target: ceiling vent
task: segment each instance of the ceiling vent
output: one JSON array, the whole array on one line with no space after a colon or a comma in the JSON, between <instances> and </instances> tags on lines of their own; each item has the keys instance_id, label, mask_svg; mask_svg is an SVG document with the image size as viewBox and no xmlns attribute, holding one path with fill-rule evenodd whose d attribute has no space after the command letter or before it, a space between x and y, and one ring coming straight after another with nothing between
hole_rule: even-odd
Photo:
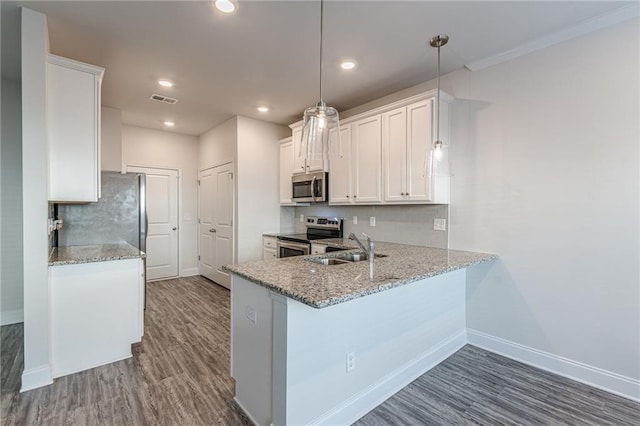
<instances>
[{"instance_id":1,"label":"ceiling vent","mask_svg":"<svg viewBox=\"0 0 640 426\"><path fill-rule=\"evenodd\" d=\"M167 97L160 95L156 94L152 94L150 97L151 100L157 101L169 104L175 104L179 101L178 100L173 98Z\"/></svg>"}]
</instances>

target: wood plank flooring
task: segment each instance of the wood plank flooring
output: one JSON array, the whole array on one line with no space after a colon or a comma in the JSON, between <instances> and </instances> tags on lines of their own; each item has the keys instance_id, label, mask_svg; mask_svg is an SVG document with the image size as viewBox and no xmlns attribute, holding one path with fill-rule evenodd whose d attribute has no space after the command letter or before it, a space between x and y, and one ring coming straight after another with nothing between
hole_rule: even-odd
<instances>
[{"instance_id":1,"label":"wood plank flooring","mask_svg":"<svg viewBox=\"0 0 640 426\"><path fill-rule=\"evenodd\" d=\"M20 378L23 366L21 324L1 327L2 335L1 411L2 425L249 425L233 401L233 380L229 377L230 354L230 297L228 291L201 277L181 278L148 283L145 335L141 344L134 345L133 358L56 379L53 385L19 394Z\"/></svg>"},{"instance_id":2,"label":"wood plank flooring","mask_svg":"<svg viewBox=\"0 0 640 426\"><path fill-rule=\"evenodd\" d=\"M0 385L1 394L0 417L3 425L249 425L233 402L233 381L229 376L229 305L229 292L200 276L149 283L145 335L142 343L134 346L133 358L58 379L51 386L19 394L20 377L23 367L22 324L0 327L1 356ZM471 346L466 346L444 362L416 380L358 421L357 426L412 425L640 425L640 404L539 370Z\"/></svg>"}]
</instances>

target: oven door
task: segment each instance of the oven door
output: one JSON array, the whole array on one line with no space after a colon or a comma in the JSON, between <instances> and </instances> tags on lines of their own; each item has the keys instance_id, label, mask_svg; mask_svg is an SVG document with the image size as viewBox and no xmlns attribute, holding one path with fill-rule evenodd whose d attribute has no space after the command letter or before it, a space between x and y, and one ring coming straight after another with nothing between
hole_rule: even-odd
<instances>
[{"instance_id":1,"label":"oven door","mask_svg":"<svg viewBox=\"0 0 640 426\"><path fill-rule=\"evenodd\" d=\"M277 243L277 250L278 258L283 258L310 254L310 244L306 243L299 243L288 241L280 241L280 239Z\"/></svg>"}]
</instances>

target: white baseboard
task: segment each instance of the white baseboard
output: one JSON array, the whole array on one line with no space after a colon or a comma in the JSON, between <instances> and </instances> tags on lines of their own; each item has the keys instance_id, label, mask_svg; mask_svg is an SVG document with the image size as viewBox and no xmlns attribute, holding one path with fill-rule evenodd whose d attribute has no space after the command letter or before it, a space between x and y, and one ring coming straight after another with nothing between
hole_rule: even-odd
<instances>
[{"instance_id":1,"label":"white baseboard","mask_svg":"<svg viewBox=\"0 0 640 426\"><path fill-rule=\"evenodd\" d=\"M234 397L234 401L239 408L240 408L243 413L255 426L259 426L258 422L255 421L255 420L235 396Z\"/></svg>"},{"instance_id":2,"label":"white baseboard","mask_svg":"<svg viewBox=\"0 0 640 426\"><path fill-rule=\"evenodd\" d=\"M311 425L344 425L353 423L426 372L440 363L460 349L466 344L466 331L464 330L442 341L434 347L384 377L356 394L329 412L314 420Z\"/></svg>"},{"instance_id":3,"label":"white baseboard","mask_svg":"<svg viewBox=\"0 0 640 426\"><path fill-rule=\"evenodd\" d=\"M182 277L186 277L199 275L199 271L197 267L193 267L195 268L186 268L182 270Z\"/></svg>"},{"instance_id":4,"label":"white baseboard","mask_svg":"<svg viewBox=\"0 0 640 426\"><path fill-rule=\"evenodd\" d=\"M470 344L506 357L541 369L603 390L636 401L640 401L640 380L634 379L566 358L526 346L467 328L467 339Z\"/></svg>"},{"instance_id":5,"label":"white baseboard","mask_svg":"<svg viewBox=\"0 0 640 426\"><path fill-rule=\"evenodd\" d=\"M22 384L20 392L23 392L52 384L53 382L50 365L49 364L23 371L22 378Z\"/></svg>"},{"instance_id":6,"label":"white baseboard","mask_svg":"<svg viewBox=\"0 0 640 426\"><path fill-rule=\"evenodd\" d=\"M0 312L0 326L9 325L23 322L24 315L23 314L23 309L13 310L4 311Z\"/></svg>"}]
</instances>

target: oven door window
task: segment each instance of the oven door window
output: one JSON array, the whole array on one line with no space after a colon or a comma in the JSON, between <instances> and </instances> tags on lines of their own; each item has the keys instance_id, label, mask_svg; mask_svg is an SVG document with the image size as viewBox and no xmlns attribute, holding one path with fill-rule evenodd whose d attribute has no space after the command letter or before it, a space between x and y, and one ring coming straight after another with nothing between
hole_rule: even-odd
<instances>
[{"instance_id":1,"label":"oven door window","mask_svg":"<svg viewBox=\"0 0 640 426\"><path fill-rule=\"evenodd\" d=\"M306 254L304 249L298 249L289 247L285 247L281 246L280 249L279 257L281 258L297 256L305 255Z\"/></svg>"}]
</instances>

